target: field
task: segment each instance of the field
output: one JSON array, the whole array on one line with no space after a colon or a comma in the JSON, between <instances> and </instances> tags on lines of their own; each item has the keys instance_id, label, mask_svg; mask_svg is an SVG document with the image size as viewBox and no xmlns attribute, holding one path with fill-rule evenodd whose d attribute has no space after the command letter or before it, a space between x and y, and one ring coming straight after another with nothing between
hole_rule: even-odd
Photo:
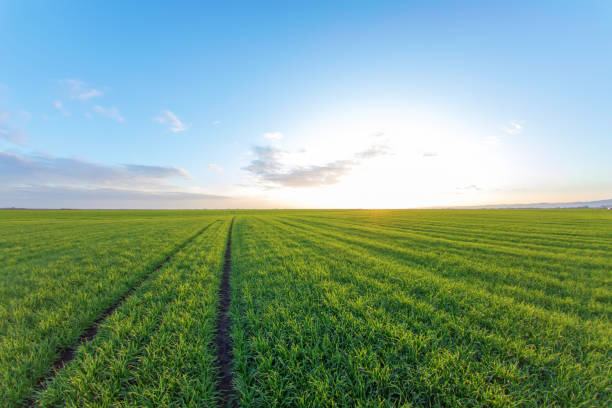
<instances>
[{"instance_id":1,"label":"field","mask_svg":"<svg viewBox=\"0 0 612 408\"><path fill-rule=\"evenodd\" d=\"M138 407L143 406L357 406L378 407L445 406L529 407L542 406L612 406L612 211L600 210L455 210L327 211L0 211L0 406ZM224 302L229 302L227 335L220 327ZM219 291L224 277L228 277L229 292ZM225 368L231 376L222 380Z\"/></svg>"}]
</instances>

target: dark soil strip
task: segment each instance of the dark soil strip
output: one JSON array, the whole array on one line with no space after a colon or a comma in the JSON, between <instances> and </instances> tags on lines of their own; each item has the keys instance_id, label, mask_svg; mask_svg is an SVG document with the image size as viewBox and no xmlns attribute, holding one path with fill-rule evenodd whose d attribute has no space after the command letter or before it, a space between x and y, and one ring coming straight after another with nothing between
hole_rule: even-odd
<instances>
[{"instance_id":1,"label":"dark soil strip","mask_svg":"<svg viewBox=\"0 0 612 408\"><path fill-rule=\"evenodd\" d=\"M73 346L61 351L60 356L53 364L51 371L37 382L37 386L35 391L35 395L44 390L49 381L55 377L58 371L75 358L77 349L83 344L93 339L100 327L100 324L116 310L133 292L144 284L152 275L163 267L172 257L205 231L212 225L221 220L216 220L200 230L177 247L160 263L152 270L143 277L133 286L118 300L114 304L110 306L84 331ZM34 396L27 400L27 406L33 407L36 401Z\"/></svg>"},{"instance_id":2,"label":"dark soil strip","mask_svg":"<svg viewBox=\"0 0 612 408\"><path fill-rule=\"evenodd\" d=\"M217 363L219 366L219 376L216 389L219 394L219 405L223 407L237 407L236 395L233 385L233 376L232 372L233 360L233 348L230 335L231 323L231 319L229 312L231 292L230 287L231 263L231 238L234 219L232 219L230 226L226 249L221 282L219 292L219 308L216 326L216 332L215 339Z\"/></svg>"}]
</instances>

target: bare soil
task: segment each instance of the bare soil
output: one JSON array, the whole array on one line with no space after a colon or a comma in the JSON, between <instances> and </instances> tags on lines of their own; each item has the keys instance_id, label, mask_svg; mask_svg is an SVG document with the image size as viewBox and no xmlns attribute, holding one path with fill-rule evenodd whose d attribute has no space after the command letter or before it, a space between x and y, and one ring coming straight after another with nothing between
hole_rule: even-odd
<instances>
[{"instance_id":1,"label":"bare soil","mask_svg":"<svg viewBox=\"0 0 612 408\"><path fill-rule=\"evenodd\" d=\"M233 348L230 334L231 326L231 318L229 314L231 291L230 285L231 267L231 239L233 223L233 218L229 230L229 234L225 253L225 257L219 293L219 308L217 321L215 341L217 362L219 366L219 377L216 388L219 394L219 405L226 407L237 407L237 402L233 382L232 365L233 367Z\"/></svg>"}]
</instances>

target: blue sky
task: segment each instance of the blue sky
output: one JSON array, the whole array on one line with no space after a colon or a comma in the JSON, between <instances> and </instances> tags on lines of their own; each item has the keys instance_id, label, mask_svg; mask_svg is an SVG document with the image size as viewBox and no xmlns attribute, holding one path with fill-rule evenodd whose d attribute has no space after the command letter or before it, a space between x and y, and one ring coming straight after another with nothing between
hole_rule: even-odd
<instances>
[{"instance_id":1,"label":"blue sky","mask_svg":"<svg viewBox=\"0 0 612 408\"><path fill-rule=\"evenodd\" d=\"M597 200L612 197L612 9L609 1L537 2L306 2L300 5L293 2L81 2L9 1L0 3L0 206L109 208L342 207L396 208L421 206Z\"/></svg>"}]
</instances>

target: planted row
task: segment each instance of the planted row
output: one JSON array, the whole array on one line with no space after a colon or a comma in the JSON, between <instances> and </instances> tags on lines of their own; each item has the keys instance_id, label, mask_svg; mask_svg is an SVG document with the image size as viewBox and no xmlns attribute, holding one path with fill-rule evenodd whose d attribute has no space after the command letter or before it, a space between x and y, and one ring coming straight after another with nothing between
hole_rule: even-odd
<instances>
[{"instance_id":1,"label":"planted row","mask_svg":"<svg viewBox=\"0 0 612 408\"><path fill-rule=\"evenodd\" d=\"M51 211L2 211L0 217L0 404L9 407L22 403L31 396L38 380L46 375L62 350L73 345L86 328L108 308L183 243L217 218L215 213L92 211L73 212Z\"/></svg>"},{"instance_id":2,"label":"planted row","mask_svg":"<svg viewBox=\"0 0 612 408\"><path fill-rule=\"evenodd\" d=\"M334 404L340 406L399 406L403 405L442 406L553 406L600 405L610 401L611 356L609 287L597 290L588 284L583 291L572 291L570 280L566 292L574 303L584 306L583 315L563 311L564 298L551 296L549 303L531 304L529 294L539 297L546 284L540 288L522 284L520 297L511 295L511 279L501 286L493 281L505 273L521 282L529 273L547 275L547 268L540 268L537 259L517 270L507 266L474 262L478 249L461 252L465 247L459 244L447 258L442 252L428 262L421 261L429 255L426 247L410 248L410 240L402 240L400 245L373 230L369 238L353 232L337 219L332 221L321 215L319 221L327 224L327 228L312 226L313 214L289 216L285 213L240 218L236 223L233 277L237 384L244 406L309 406ZM529 222L517 211L515 223ZM489 273L469 273L476 266ZM605 269L595 276L610 278ZM388 243L393 250L380 250ZM572 270L570 261L565 267Z\"/></svg>"},{"instance_id":3,"label":"planted row","mask_svg":"<svg viewBox=\"0 0 612 408\"><path fill-rule=\"evenodd\" d=\"M79 349L76 358L54 378L37 398L41 406L95 407L146 406L214 406L216 398L215 389L217 370L212 343L218 301L217 294L229 222L227 217L221 222L217 222L187 245L140 287L104 322L95 338Z\"/></svg>"}]
</instances>

